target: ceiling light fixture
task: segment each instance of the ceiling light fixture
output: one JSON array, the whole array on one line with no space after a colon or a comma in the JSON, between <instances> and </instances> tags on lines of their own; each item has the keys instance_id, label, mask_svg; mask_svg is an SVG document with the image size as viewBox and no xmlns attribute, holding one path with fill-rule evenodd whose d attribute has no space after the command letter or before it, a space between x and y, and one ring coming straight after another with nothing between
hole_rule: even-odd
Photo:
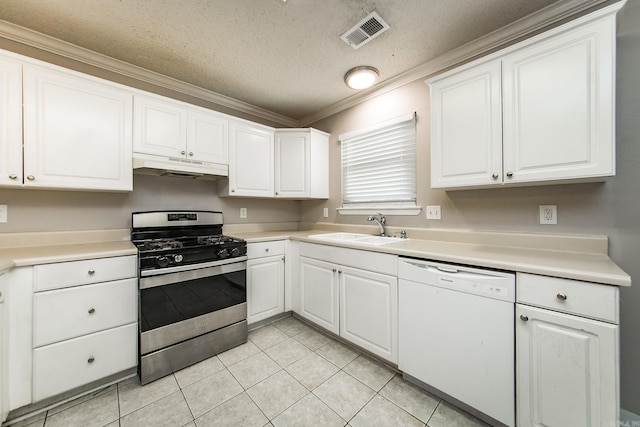
<instances>
[{"instance_id":1,"label":"ceiling light fixture","mask_svg":"<svg viewBox=\"0 0 640 427\"><path fill-rule=\"evenodd\" d=\"M352 69L348 71L345 75L344 79L345 83L349 88L358 90L365 89L371 87L375 83L379 76L379 72L376 68L369 66L360 66Z\"/></svg>"}]
</instances>

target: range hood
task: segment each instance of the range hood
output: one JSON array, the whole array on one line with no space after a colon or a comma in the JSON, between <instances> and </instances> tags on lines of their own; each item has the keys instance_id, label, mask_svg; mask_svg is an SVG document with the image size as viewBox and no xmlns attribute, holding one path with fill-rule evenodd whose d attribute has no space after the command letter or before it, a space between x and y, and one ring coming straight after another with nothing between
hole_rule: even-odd
<instances>
[{"instance_id":1,"label":"range hood","mask_svg":"<svg viewBox=\"0 0 640 427\"><path fill-rule=\"evenodd\" d=\"M228 165L215 163L211 163L159 156L133 153L133 170L134 174L161 176L170 176L204 180L214 180L228 176Z\"/></svg>"}]
</instances>

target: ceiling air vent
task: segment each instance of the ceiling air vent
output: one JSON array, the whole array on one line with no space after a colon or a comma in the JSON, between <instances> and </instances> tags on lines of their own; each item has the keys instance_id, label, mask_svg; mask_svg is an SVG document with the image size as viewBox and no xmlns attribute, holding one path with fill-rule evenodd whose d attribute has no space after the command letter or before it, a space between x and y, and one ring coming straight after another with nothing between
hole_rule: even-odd
<instances>
[{"instance_id":1,"label":"ceiling air vent","mask_svg":"<svg viewBox=\"0 0 640 427\"><path fill-rule=\"evenodd\" d=\"M340 38L355 49L357 49L364 45L387 30L389 26L376 12L372 12L358 23L343 34Z\"/></svg>"}]
</instances>

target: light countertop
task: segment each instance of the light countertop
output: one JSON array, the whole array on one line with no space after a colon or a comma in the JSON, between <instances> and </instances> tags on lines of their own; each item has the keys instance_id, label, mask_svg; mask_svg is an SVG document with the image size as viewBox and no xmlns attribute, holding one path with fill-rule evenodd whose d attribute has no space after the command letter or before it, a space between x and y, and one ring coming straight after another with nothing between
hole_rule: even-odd
<instances>
[{"instance_id":1,"label":"light countertop","mask_svg":"<svg viewBox=\"0 0 640 427\"><path fill-rule=\"evenodd\" d=\"M353 231L351 226L331 227L321 224L309 230L244 231L236 227L229 235L246 239L248 243L290 239L296 241L345 247L417 258L565 278L619 286L631 286L631 278L607 256L607 240L605 236L560 236L519 233L506 233L412 230L407 240L399 239L397 243L381 246L375 246L350 242L336 242L309 238L309 235L348 230ZM21 233L0 236L0 273L15 267L96 258L131 255L137 255L136 247L129 241L129 230L122 230L39 233ZM42 245L32 244L35 237L47 243Z\"/></svg>"},{"instance_id":2,"label":"light countertop","mask_svg":"<svg viewBox=\"0 0 640 427\"><path fill-rule=\"evenodd\" d=\"M610 259L606 253L590 252L578 252L566 250L555 250L543 247L531 248L525 247L527 235L513 235L523 241L517 246L511 246L507 241L503 246L494 242L484 243L480 241L466 242L433 240L410 238L406 240L398 239L398 243L381 246L313 239L309 235L333 232L325 229L314 229L301 231L234 232L234 236L244 238L248 243L287 239L305 242L368 250L403 256L513 271L551 276L619 286L631 286L631 278ZM579 240L585 236L577 236Z\"/></svg>"}]
</instances>

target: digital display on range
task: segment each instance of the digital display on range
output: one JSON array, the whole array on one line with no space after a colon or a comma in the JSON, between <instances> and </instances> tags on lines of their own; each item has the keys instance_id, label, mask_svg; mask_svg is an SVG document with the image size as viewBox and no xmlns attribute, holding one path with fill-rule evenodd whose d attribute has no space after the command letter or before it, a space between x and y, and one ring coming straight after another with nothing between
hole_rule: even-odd
<instances>
[{"instance_id":1,"label":"digital display on range","mask_svg":"<svg viewBox=\"0 0 640 427\"><path fill-rule=\"evenodd\" d=\"M169 213L168 216L168 221L197 221L197 214L195 213Z\"/></svg>"}]
</instances>

